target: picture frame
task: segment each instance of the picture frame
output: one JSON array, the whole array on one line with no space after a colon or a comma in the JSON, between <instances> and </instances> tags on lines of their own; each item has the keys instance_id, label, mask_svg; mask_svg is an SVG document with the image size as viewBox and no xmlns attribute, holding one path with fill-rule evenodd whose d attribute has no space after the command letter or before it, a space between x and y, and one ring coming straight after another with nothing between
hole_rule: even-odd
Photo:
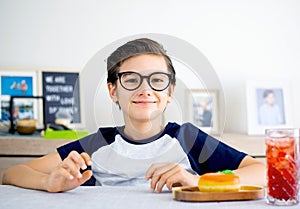
<instances>
[{"instance_id":1,"label":"picture frame","mask_svg":"<svg viewBox=\"0 0 300 209\"><path fill-rule=\"evenodd\" d=\"M187 91L187 95L188 117L188 121L190 122L208 134L218 134L219 132L219 104L218 91L216 90L194 89L192 89Z\"/></svg>"},{"instance_id":2,"label":"picture frame","mask_svg":"<svg viewBox=\"0 0 300 209\"><path fill-rule=\"evenodd\" d=\"M33 70L23 70L5 69L0 71L0 101L1 99L0 108L1 113L0 116L0 120L5 121L9 121L10 119L9 107L10 97L15 96L20 96L27 97L34 96L38 94L37 81L37 71ZM31 105L31 111L26 113L18 112L23 113L18 116L19 119L31 117L32 118L39 119L40 112L37 106L32 103ZM29 104L25 99L18 101L18 104L16 104L16 107L24 106Z\"/></svg>"},{"instance_id":3,"label":"picture frame","mask_svg":"<svg viewBox=\"0 0 300 209\"><path fill-rule=\"evenodd\" d=\"M31 118L35 119L36 123L36 126L37 130L45 130L46 128L45 117L45 113L44 109L45 105L45 98L42 96L12 96L10 97L9 106L9 112L12 117L10 117L10 127L9 132L13 134L14 134L16 130L15 131L16 120L18 119Z\"/></svg>"},{"instance_id":4,"label":"picture frame","mask_svg":"<svg viewBox=\"0 0 300 209\"><path fill-rule=\"evenodd\" d=\"M84 104L82 99L83 91L82 93L80 71L79 69L42 69L39 74L40 86L40 90L45 98L45 120L47 124L51 123L55 123L55 119L70 119L70 123L68 126L73 129L80 129L85 127L84 120L84 113L83 115L84 108ZM58 115L64 118L57 118L57 114ZM70 118L66 118L66 115L70 116ZM61 91L57 90L61 88Z\"/></svg>"},{"instance_id":5,"label":"picture frame","mask_svg":"<svg viewBox=\"0 0 300 209\"><path fill-rule=\"evenodd\" d=\"M252 80L247 82L246 93L247 101L248 135L264 135L266 129L273 128L287 128L293 126L292 118L291 114L292 114L291 98L290 89L288 82L280 81L256 81Z\"/></svg>"}]
</instances>

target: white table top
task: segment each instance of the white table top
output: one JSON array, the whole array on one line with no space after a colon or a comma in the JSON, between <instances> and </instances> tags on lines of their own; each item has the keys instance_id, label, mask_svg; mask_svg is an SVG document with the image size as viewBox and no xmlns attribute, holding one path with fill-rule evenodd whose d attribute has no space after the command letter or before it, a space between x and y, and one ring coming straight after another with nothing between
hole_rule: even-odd
<instances>
[{"instance_id":1,"label":"white table top","mask_svg":"<svg viewBox=\"0 0 300 209\"><path fill-rule=\"evenodd\" d=\"M28 208L33 209L37 208L50 209L59 209L63 208L68 209L91 209L99 208L104 209L120 209L124 208L129 209L169 209L206 208L204 209L216 208L220 209L233 208L242 209L247 208L251 209L270 208L277 208L279 207L267 205L263 199L247 201L209 202L185 202L174 200L172 198L172 194L169 190L161 193L152 193L149 188L141 187L84 187L82 186L70 191L61 193L49 193L40 191L24 189L12 186L0 185L0 209L19 209ZM288 207L291 208L299 208L300 205Z\"/></svg>"}]
</instances>

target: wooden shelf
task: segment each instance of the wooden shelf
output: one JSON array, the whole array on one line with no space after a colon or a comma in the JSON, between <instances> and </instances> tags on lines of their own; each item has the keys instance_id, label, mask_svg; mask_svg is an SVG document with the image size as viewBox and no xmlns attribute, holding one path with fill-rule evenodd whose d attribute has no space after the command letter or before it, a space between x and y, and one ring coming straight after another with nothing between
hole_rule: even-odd
<instances>
[{"instance_id":1,"label":"wooden shelf","mask_svg":"<svg viewBox=\"0 0 300 209\"><path fill-rule=\"evenodd\" d=\"M215 136L216 138L225 143L235 148L248 154L252 156L259 157L264 157L265 155L265 141L264 136L250 136L245 134L231 133L225 133L220 136Z\"/></svg>"},{"instance_id":2,"label":"wooden shelf","mask_svg":"<svg viewBox=\"0 0 300 209\"><path fill-rule=\"evenodd\" d=\"M45 155L50 153L55 152L56 148L64 144L71 142L73 140L47 140L40 137L22 137L7 136L3 137L0 137L0 156L7 155L11 156L14 155L29 155L27 156Z\"/></svg>"}]
</instances>

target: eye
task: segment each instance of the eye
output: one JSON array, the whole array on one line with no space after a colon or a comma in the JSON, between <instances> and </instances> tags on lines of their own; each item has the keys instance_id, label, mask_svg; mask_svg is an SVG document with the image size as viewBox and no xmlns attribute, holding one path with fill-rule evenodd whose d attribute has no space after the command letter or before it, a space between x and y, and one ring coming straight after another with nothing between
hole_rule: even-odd
<instances>
[{"instance_id":1,"label":"eye","mask_svg":"<svg viewBox=\"0 0 300 209\"><path fill-rule=\"evenodd\" d=\"M139 82L139 76L133 73L129 73L127 74L123 74L122 77L122 82L125 83L130 84L134 84Z\"/></svg>"},{"instance_id":2,"label":"eye","mask_svg":"<svg viewBox=\"0 0 300 209\"><path fill-rule=\"evenodd\" d=\"M154 74L150 77L151 79L151 83L156 83L156 84L168 82L168 78L169 80L168 76L167 76L163 74Z\"/></svg>"},{"instance_id":3,"label":"eye","mask_svg":"<svg viewBox=\"0 0 300 209\"><path fill-rule=\"evenodd\" d=\"M152 84L153 83L156 83L165 82L165 80L160 78L155 78L151 79Z\"/></svg>"},{"instance_id":4,"label":"eye","mask_svg":"<svg viewBox=\"0 0 300 209\"><path fill-rule=\"evenodd\" d=\"M138 79L134 78L127 78L123 79L123 82L128 83L133 83L131 84L135 83L138 83Z\"/></svg>"}]
</instances>

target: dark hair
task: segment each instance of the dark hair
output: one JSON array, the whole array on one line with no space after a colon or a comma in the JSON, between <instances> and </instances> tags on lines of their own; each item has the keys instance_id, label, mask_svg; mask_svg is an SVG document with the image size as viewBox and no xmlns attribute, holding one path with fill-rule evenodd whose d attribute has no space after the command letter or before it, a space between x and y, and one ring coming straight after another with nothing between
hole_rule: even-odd
<instances>
[{"instance_id":1,"label":"dark hair","mask_svg":"<svg viewBox=\"0 0 300 209\"><path fill-rule=\"evenodd\" d=\"M139 39L133 40L126 43L118 48L108 57L107 62L107 72L108 74L107 79L107 83L111 82L109 83L116 84L114 83L118 80L117 74L122 63L126 60L132 57L144 54L149 54L160 55L164 57L166 61L168 68L168 69L172 75L173 79L171 80L171 84L175 84L176 80L175 79L175 71L171 60L164 49L163 46L158 43L157 42L147 38L141 38Z\"/></svg>"},{"instance_id":2,"label":"dark hair","mask_svg":"<svg viewBox=\"0 0 300 209\"><path fill-rule=\"evenodd\" d=\"M265 98L270 94L274 94L274 91L270 89L266 89L268 90L265 90L263 94L263 98Z\"/></svg>"}]
</instances>

